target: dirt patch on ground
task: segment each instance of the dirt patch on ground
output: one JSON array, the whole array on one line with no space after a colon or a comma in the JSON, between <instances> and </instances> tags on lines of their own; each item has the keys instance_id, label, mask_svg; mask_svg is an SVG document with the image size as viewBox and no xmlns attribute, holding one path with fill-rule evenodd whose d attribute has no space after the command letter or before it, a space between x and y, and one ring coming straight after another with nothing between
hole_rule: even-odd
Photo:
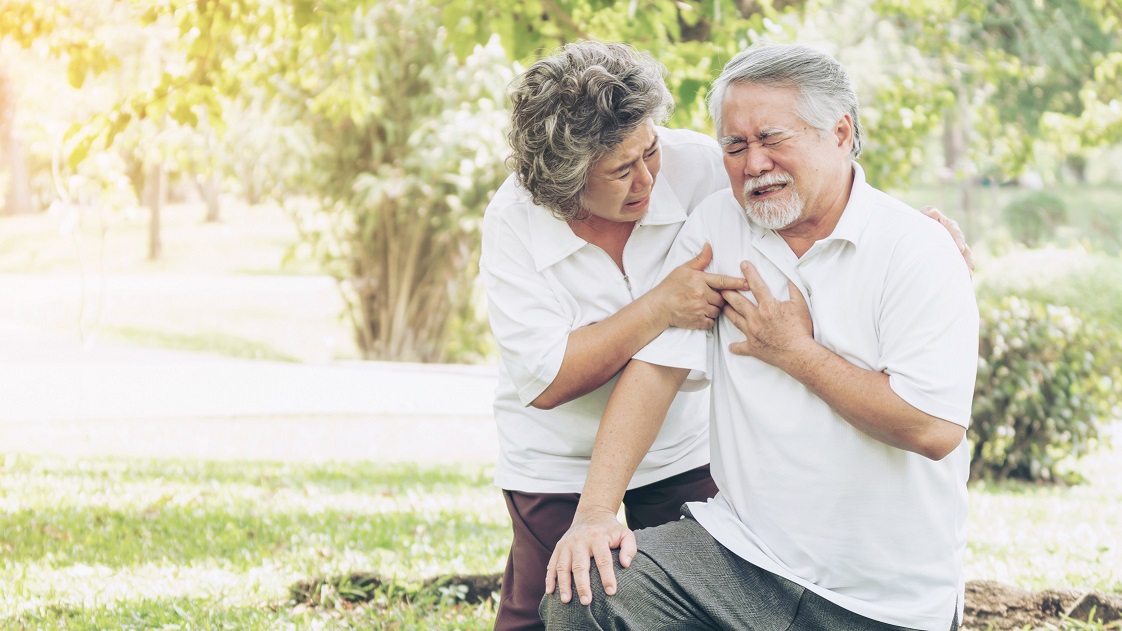
<instances>
[{"instance_id":1,"label":"dirt patch on ground","mask_svg":"<svg viewBox=\"0 0 1122 631\"><path fill-rule=\"evenodd\" d=\"M1016 631L1059 625L1065 617L1085 623L1092 619L1108 629L1122 629L1122 594L1094 591L1084 592L1068 589L1060 589L1031 592L989 581L971 581L966 585L964 628L983 631ZM501 575L448 575L428 579L418 588L396 586L371 573L353 573L349 575L300 581L290 589L291 602L299 607L320 607L369 601L378 592L416 601L452 599L470 604L478 603L496 597L501 587Z\"/></svg>"},{"instance_id":2,"label":"dirt patch on ground","mask_svg":"<svg viewBox=\"0 0 1122 631\"><path fill-rule=\"evenodd\" d=\"M1068 589L1059 589L1031 592L989 581L973 581L966 584L964 627L974 629L1007 631L1041 627L1045 625L1059 623L1064 617L1083 622L1089 621L1093 614L1094 620L1111 628L1122 628L1122 594L1105 593L1096 591L1084 592Z\"/></svg>"}]
</instances>

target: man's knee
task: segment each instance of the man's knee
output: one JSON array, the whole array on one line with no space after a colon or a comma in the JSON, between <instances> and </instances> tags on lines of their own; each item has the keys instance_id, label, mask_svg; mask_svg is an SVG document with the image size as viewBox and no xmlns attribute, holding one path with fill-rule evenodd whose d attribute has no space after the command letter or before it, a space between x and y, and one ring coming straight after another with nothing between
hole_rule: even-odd
<instances>
[{"instance_id":1,"label":"man's knee","mask_svg":"<svg viewBox=\"0 0 1122 631\"><path fill-rule=\"evenodd\" d=\"M558 589L551 594L546 594L542 600L539 609L539 614L547 629L554 630L581 629L596 628L590 624L591 618L589 607L581 605L575 596L569 603L562 602Z\"/></svg>"},{"instance_id":2,"label":"man's knee","mask_svg":"<svg viewBox=\"0 0 1122 631\"><path fill-rule=\"evenodd\" d=\"M543 597L539 609L539 613L548 630L581 630L602 628L596 619L596 613L608 597L604 591L601 578L594 564L590 572L590 584L592 596L592 604L588 606L580 604L575 585L572 589L572 597L569 603L562 602L559 587L555 587L554 592ZM613 551L616 571L620 570L617 559L618 551Z\"/></svg>"}]
</instances>

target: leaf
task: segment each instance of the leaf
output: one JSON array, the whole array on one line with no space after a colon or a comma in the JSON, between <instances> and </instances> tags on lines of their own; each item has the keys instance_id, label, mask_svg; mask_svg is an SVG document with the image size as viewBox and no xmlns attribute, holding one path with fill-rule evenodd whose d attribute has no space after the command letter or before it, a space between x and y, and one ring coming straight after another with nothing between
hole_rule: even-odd
<instances>
[{"instance_id":1,"label":"leaf","mask_svg":"<svg viewBox=\"0 0 1122 631\"><path fill-rule=\"evenodd\" d=\"M310 24L314 18L315 14L315 4L314 0L295 0L293 3L293 19L298 28L303 28Z\"/></svg>"},{"instance_id":2,"label":"leaf","mask_svg":"<svg viewBox=\"0 0 1122 631\"><path fill-rule=\"evenodd\" d=\"M83 85L88 73L88 60L83 50L76 49L71 51L71 55L67 67L67 76L68 82L73 88L78 89Z\"/></svg>"},{"instance_id":3,"label":"leaf","mask_svg":"<svg viewBox=\"0 0 1122 631\"><path fill-rule=\"evenodd\" d=\"M71 150L67 157L67 164L73 170L77 169L78 165L86 159L93 145L97 138L94 134L87 134L80 139Z\"/></svg>"}]
</instances>

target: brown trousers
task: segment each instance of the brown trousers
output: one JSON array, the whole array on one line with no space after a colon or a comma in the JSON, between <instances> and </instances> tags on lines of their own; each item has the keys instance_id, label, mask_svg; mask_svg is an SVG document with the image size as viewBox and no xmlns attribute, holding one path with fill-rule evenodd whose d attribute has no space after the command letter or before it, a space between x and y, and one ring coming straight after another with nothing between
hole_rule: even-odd
<instances>
[{"instance_id":1,"label":"brown trousers","mask_svg":"<svg viewBox=\"0 0 1122 631\"><path fill-rule=\"evenodd\" d=\"M576 493L526 493L504 490L506 504L511 517L514 537L502 582L500 603L495 623L495 631L542 631L544 624L537 613L544 594L546 568L553 549L571 524L580 495ZM710 467L706 465L655 483L627 491L624 497L625 514L628 527L633 531L679 520L681 505L686 502L707 500L716 494L717 488L710 474Z\"/></svg>"}]
</instances>

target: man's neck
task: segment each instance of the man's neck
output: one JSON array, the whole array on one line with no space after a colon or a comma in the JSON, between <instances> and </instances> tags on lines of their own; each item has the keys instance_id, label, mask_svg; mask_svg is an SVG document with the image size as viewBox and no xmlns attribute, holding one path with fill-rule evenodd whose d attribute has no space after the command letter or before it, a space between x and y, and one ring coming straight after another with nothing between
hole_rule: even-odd
<instances>
[{"instance_id":1,"label":"man's neck","mask_svg":"<svg viewBox=\"0 0 1122 631\"><path fill-rule=\"evenodd\" d=\"M849 171L847 179L839 179L839 184L813 209L808 209L806 216L790 226L778 232L797 257L801 258L815 243L829 236L835 229L848 203L853 187L854 175L853 166L847 162Z\"/></svg>"}]
</instances>

